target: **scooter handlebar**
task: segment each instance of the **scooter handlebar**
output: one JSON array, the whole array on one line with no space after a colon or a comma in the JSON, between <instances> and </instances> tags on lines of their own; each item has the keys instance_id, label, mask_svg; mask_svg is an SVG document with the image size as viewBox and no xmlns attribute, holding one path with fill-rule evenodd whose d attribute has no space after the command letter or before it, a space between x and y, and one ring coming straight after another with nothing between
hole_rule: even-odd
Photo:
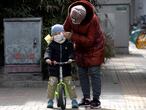
<instances>
[{"instance_id":1,"label":"scooter handlebar","mask_svg":"<svg viewBox=\"0 0 146 110\"><path fill-rule=\"evenodd\" d=\"M70 64L71 63L75 61L76 60L72 60L72 61L61 62L57 62L54 64L61 65Z\"/></svg>"}]
</instances>

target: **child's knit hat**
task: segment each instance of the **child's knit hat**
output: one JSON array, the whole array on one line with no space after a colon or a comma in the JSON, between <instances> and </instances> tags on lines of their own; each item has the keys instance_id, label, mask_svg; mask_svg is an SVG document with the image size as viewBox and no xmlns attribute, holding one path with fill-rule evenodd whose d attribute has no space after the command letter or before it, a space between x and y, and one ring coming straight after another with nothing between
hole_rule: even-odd
<instances>
[{"instance_id":1,"label":"child's knit hat","mask_svg":"<svg viewBox=\"0 0 146 110\"><path fill-rule=\"evenodd\" d=\"M64 29L63 25L59 24L56 24L52 26L51 29L51 35L52 35L59 32L63 32L64 30Z\"/></svg>"}]
</instances>

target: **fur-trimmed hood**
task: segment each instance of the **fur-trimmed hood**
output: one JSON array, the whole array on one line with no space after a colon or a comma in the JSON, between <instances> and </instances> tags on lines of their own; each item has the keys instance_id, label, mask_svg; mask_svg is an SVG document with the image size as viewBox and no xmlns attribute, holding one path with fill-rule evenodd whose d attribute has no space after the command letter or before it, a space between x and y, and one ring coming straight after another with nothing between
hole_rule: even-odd
<instances>
[{"instance_id":1,"label":"fur-trimmed hood","mask_svg":"<svg viewBox=\"0 0 146 110\"><path fill-rule=\"evenodd\" d=\"M77 1L73 3L69 6L68 11L68 16L70 14L71 10L71 8L77 5L81 5L85 7L86 10L86 14L87 13L85 18L81 23L81 24L85 24L90 22L90 21L94 15L94 10L93 6L90 2L86 1Z\"/></svg>"}]
</instances>

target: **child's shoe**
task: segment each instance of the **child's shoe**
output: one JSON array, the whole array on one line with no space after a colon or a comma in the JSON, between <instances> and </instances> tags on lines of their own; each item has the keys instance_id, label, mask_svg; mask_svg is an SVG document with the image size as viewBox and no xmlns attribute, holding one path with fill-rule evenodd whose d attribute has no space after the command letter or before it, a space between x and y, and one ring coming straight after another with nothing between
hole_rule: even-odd
<instances>
[{"instance_id":1,"label":"child's shoe","mask_svg":"<svg viewBox=\"0 0 146 110\"><path fill-rule=\"evenodd\" d=\"M51 98L48 102L47 108L53 108L53 100Z\"/></svg>"},{"instance_id":2,"label":"child's shoe","mask_svg":"<svg viewBox=\"0 0 146 110\"><path fill-rule=\"evenodd\" d=\"M78 103L76 99L72 99L72 108L78 108L79 104L78 106Z\"/></svg>"}]
</instances>

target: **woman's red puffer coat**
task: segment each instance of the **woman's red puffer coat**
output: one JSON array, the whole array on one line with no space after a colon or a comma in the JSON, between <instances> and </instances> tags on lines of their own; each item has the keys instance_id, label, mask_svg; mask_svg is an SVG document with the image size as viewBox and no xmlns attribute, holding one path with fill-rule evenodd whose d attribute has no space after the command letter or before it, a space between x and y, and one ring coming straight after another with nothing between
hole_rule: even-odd
<instances>
[{"instance_id":1,"label":"woman's red puffer coat","mask_svg":"<svg viewBox=\"0 0 146 110\"><path fill-rule=\"evenodd\" d=\"M70 32L72 32L71 41L75 43L75 58L78 65L82 67L90 67L96 65L101 65L104 61L104 36L102 32L99 24L99 20L97 16L94 12L94 8L92 4L89 2L85 0L83 1L78 1L71 4L68 11L68 15L64 23L64 27L65 31ZM86 8L86 12L87 14L85 18L81 23L82 24L73 24L69 15L72 7L78 5L82 5Z\"/></svg>"}]
</instances>

